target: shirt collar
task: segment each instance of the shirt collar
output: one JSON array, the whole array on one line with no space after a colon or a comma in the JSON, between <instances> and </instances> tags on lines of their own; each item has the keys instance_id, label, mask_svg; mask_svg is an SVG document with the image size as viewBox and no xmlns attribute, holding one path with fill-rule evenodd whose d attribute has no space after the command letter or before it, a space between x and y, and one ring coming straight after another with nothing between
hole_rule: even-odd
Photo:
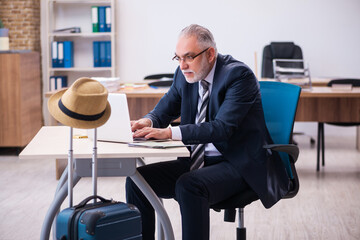
<instances>
[{"instance_id":1,"label":"shirt collar","mask_svg":"<svg viewBox=\"0 0 360 240\"><path fill-rule=\"evenodd\" d=\"M209 83L211 84L213 83L214 73L215 73L216 61L215 62L211 70L207 76L204 80L205 80Z\"/></svg>"}]
</instances>

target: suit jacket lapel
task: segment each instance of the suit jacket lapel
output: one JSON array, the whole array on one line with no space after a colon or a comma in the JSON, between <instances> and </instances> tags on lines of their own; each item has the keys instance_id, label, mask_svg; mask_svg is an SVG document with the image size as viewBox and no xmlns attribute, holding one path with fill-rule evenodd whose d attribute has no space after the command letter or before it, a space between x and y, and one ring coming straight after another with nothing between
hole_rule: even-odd
<instances>
[{"instance_id":1,"label":"suit jacket lapel","mask_svg":"<svg viewBox=\"0 0 360 240\"><path fill-rule=\"evenodd\" d=\"M195 119L197 111L198 101L198 91L199 87L198 83L194 83L192 84L188 84L189 87L191 92L190 97L191 95L191 99L189 99L189 100L191 123L195 123Z\"/></svg>"},{"instance_id":2,"label":"suit jacket lapel","mask_svg":"<svg viewBox=\"0 0 360 240\"><path fill-rule=\"evenodd\" d=\"M217 103L218 93L218 89L220 84L221 78L220 80L221 73L220 75L220 70L223 64L222 63L221 59L222 55L218 54L216 66L215 70L214 75L212 86L212 91L210 97L208 108L208 119L211 120L215 120L211 117L214 116L216 116L213 113L214 107L214 103ZM217 113L217 110L216 111Z\"/></svg>"}]
</instances>

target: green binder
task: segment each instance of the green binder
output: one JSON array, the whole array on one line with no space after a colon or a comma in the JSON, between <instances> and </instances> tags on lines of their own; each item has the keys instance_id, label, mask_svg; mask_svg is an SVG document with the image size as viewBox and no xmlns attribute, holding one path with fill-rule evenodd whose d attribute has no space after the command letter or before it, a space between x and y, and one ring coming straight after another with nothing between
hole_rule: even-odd
<instances>
[{"instance_id":1,"label":"green binder","mask_svg":"<svg viewBox=\"0 0 360 240\"><path fill-rule=\"evenodd\" d=\"M99 32L99 28L98 13L98 6L92 6L92 32Z\"/></svg>"}]
</instances>

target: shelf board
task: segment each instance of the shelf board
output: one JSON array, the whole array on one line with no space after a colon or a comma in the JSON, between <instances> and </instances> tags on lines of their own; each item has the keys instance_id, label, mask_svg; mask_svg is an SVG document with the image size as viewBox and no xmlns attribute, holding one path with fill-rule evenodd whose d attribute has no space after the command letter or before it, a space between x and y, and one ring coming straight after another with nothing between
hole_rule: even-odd
<instances>
[{"instance_id":1,"label":"shelf board","mask_svg":"<svg viewBox=\"0 0 360 240\"><path fill-rule=\"evenodd\" d=\"M99 37L108 36L110 37L114 34L111 32L101 32L97 33L49 33L49 37Z\"/></svg>"},{"instance_id":2,"label":"shelf board","mask_svg":"<svg viewBox=\"0 0 360 240\"><path fill-rule=\"evenodd\" d=\"M95 67L97 68L91 67L83 67L81 68L75 67L73 68L49 68L49 71L52 72L59 71L74 72L79 71L88 72L105 71L110 71L114 68L110 67Z\"/></svg>"},{"instance_id":3,"label":"shelf board","mask_svg":"<svg viewBox=\"0 0 360 240\"><path fill-rule=\"evenodd\" d=\"M74 3L83 4L81 3L88 4L110 4L111 2L111 0L49 0L49 3Z\"/></svg>"}]
</instances>

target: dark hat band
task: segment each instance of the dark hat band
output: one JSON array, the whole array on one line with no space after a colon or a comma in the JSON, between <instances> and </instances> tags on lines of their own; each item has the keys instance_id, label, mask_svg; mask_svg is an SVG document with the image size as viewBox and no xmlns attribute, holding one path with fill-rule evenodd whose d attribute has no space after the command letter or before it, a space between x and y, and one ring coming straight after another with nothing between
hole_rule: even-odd
<instances>
[{"instance_id":1,"label":"dark hat band","mask_svg":"<svg viewBox=\"0 0 360 240\"><path fill-rule=\"evenodd\" d=\"M66 115L70 117L78 120L91 121L95 121L99 119L104 115L105 111L105 110L102 112L98 114L92 115L85 115L76 113L70 110L64 106L60 98L58 104L58 105L61 111Z\"/></svg>"}]
</instances>

